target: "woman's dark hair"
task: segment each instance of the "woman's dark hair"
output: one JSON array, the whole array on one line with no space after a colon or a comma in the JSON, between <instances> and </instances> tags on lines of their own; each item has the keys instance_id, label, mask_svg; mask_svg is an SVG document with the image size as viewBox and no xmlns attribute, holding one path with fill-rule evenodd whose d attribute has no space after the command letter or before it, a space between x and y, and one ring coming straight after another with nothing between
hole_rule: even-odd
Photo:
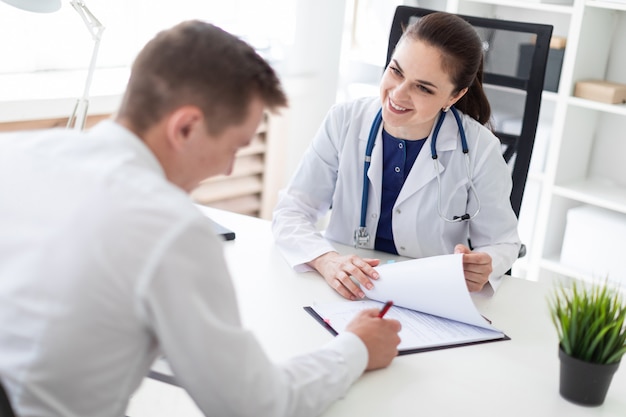
<instances>
[{"instance_id":1,"label":"woman's dark hair","mask_svg":"<svg viewBox=\"0 0 626 417\"><path fill-rule=\"evenodd\" d=\"M469 91L455 104L456 108L484 125L489 121L491 113L490 105L482 87L483 73L483 54L482 43L475 29L467 22L457 15L443 12L434 12L418 19L407 27L399 42L407 38L424 42L440 50L442 54L442 62L443 70L450 75L457 92L466 87Z\"/></svg>"}]
</instances>

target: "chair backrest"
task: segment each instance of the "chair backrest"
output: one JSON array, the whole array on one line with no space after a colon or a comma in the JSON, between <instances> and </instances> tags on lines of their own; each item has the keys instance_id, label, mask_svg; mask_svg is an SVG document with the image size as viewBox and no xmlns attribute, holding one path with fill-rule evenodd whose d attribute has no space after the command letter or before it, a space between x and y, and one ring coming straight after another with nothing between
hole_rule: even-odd
<instances>
[{"instance_id":1,"label":"chair backrest","mask_svg":"<svg viewBox=\"0 0 626 417\"><path fill-rule=\"evenodd\" d=\"M509 21L471 16L459 15L476 29L483 42L484 56L484 71L483 84L491 105L494 120L493 127L495 135L500 139L503 149L503 155L512 172L513 186L510 198L514 212L518 217L524 191L538 124L545 72L553 26L549 25ZM405 6L397 6L390 33L385 68L389 62L395 47L405 28L412 21L435 11L434 10Z\"/></svg>"},{"instance_id":2,"label":"chair backrest","mask_svg":"<svg viewBox=\"0 0 626 417\"><path fill-rule=\"evenodd\" d=\"M0 417L15 417L10 401L7 394L4 389L2 382L0 380Z\"/></svg>"}]
</instances>

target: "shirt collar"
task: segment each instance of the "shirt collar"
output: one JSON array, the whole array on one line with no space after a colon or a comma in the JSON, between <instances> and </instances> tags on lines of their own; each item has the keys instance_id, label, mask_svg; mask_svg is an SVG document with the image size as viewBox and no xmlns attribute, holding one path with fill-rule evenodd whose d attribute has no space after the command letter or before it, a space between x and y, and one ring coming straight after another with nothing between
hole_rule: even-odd
<instances>
[{"instance_id":1,"label":"shirt collar","mask_svg":"<svg viewBox=\"0 0 626 417\"><path fill-rule=\"evenodd\" d=\"M105 120L100 122L88 131L87 136L91 138L98 138L117 143L122 147L129 149L136 157L140 165L157 173L165 178L165 172L162 166L154 154L142 139L126 128L113 120Z\"/></svg>"}]
</instances>

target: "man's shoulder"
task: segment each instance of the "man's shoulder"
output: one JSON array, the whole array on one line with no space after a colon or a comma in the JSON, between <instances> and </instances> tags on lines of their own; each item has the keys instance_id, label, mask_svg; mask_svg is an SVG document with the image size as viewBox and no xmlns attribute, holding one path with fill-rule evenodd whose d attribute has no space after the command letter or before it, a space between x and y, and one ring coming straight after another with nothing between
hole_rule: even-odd
<instances>
[{"instance_id":1,"label":"man's shoulder","mask_svg":"<svg viewBox=\"0 0 626 417\"><path fill-rule=\"evenodd\" d=\"M185 192L162 178L155 176L148 172L143 174L135 173L139 177L143 175L147 178L134 178L138 180L130 184L118 184L106 190L105 194L115 194L114 198L117 202L114 211L133 213L138 217L148 216L152 217L152 221L156 224L157 220L165 226L182 221L191 221L201 218L202 214L193 204L190 196ZM118 193L117 186L121 188Z\"/></svg>"}]
</instances>

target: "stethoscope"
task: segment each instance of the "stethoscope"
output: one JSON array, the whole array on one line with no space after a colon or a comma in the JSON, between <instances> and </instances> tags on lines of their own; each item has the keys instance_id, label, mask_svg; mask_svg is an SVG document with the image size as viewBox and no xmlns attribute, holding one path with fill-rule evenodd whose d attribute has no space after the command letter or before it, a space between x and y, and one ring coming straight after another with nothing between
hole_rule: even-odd
<instances>
[{"instance_id":1,"label":"stethoscope","mask_svg":"<svg viewBox=\"0 0 626 417\"><path fill-rule=\"evenodd\" d=\"M439 169L437 158L436 143L439 131L446 116L446 112L442 110L439 116L432 134L431 147L431 155L435 168L438 186L438 200L437 207L440 218L449 223L453 223L471 220L477 216L481 207L479 198L473 183L472 178L466 137L462 122L457 110L453 107L449 107L456 121L461 139L461 144L464 155L467 176L470 189L477 202L477 209L472 215L466 213L460 216L455 216L451 219L444 216L441 209L441 185ZM382 122L382 109L380 109L375 117L371 127L366 147L365 154L363 177L363 188L361 205L360 226L355 231L354 236L355 246L362 247L367 247L370 237L366 227L366 216L369 190L367 173L371 163L371 157L376 138Z\"/></svg>"}]
</instances>

